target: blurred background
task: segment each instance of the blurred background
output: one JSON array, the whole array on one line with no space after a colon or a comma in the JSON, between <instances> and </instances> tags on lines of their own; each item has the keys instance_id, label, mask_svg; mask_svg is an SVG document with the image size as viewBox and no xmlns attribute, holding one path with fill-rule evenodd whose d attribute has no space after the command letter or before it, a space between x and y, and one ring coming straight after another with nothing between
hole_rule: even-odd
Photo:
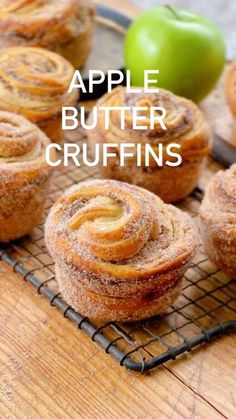
<instances>
[{"instance_id":1,"label":"blurred background","mask_svg":"<svg viewBox=\"0 0 236 419\"><path fill-rule=\"evenodd\" d=\"M145 9L165 4L181 7L202 15L210 19L216 23L221 29L225 36L226 41L227 45L227 59L236 59L236 0L210 0L212 1L204 0L170 0L166 1L160 0L130 0L130 2L135 4L140 7L145 8Z\"/></svg>"}]
</instances>

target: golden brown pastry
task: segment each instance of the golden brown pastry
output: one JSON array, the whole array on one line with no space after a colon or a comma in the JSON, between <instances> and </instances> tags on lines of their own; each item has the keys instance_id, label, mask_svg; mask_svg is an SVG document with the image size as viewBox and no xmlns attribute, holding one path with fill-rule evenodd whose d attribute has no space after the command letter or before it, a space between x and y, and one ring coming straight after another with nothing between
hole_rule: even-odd
<instances>
[{"instance_id":1,"label":"golden brown pastry","mask_svg":"<svg viewBox=\"0 0 236 419\"><path fill-rule=\"evenodd\" d=\"M196 237L190 217L173 206L164 204L159 198L150 192L136 186L112 180L93 180L83 182L70 188L53 206L47 219L45 233L47 246L56 264L56 277L63 296L69 304L83 315L105 321L132 321L149 317L164 312L178 295L181 288L181 279L195 250L196 244Z\"/></svg>"},{"instance_id":2,"label":"golden brown pastry","mask_svg":"<svg viewBox=\"0 0 236 419\"><path fill-rule=\"evenodd\" d=\"M204 247L206 252L209 257L218 267L222 269L230 275L236 278L236 163L229 170L218 172L212 179L207 187L203 201L200 210L200 217L202 236Z\"/></svg>"},{"instance_id":3,"label":"golden brown pastry","mask_svg":"<svg viewBox=\"0 0 236 419\"><path fill-rule=\"evenodd\" d=\"M51 170L45 160L45 148L49 144L49 140L43 132L35 125L31 123L25 118L19 115L4 111L0 111L0 242L7 242L18 238L32 232L34 228L41 220L45 198L45 194Z\"/></svg>"},{"instance_id":4,"label":"golden brown pastry","mask_svg":"<svg viewBox=\"0 0 236 419\"><path fill-rule=\"evenodd\" d=\"M153 129L139 130L132 129L132 114L126 111L125 130L120 130L120 110L110 111L110 130L104 129L104 113L98 113L98 122L97 127L88 132L90 145L93 150L94 143L126 143L143 144L148 143L158 156L158 145L163 144L164 155L162 167L158 167L156 162L152 158L148 167L144 165L144 157L141 167L137 167L136 156L125 160L125 167L120 167L119 156L109 159L107 167L102 166L101 170L104 177L111 178L135 184L148 189L158 195L166 202L175 202L189 195L197 185L200 171L204 158L209 152L211 134L207 123L198 107L191 101L177 96L160 88L159 94L141 93L127 93L126 88L118 87L99 100L97 106L117 107L124 106L134 107L141 106L152 107L161 106L166 110L167 114L164 120L167 130L163 130L158 122ZM181 150L176 150L182 157L182 164L177 167L171 167L164 164L168 160L176 161L167 155L166 148L170 143L176 143L181 145ZM145 126L150 126L150 110L144 122Z\"/></svg>"},{"instance_id":5,"label":"golden brown pastry","mask_svg":"<svg viewBox=\"0 0 236 419\"><path fill-rule=\"evenodd\" d=\"M94 8L89 0L2 0L0 12L0 48L16 46L40 47L54 51L62 55L72 63L74 67L81 67L86 61L91 49L94 17Z\"/></svg>"},{"instance_id":6,"label":"golden brown pastry","mask_svg":"<svg viewBox=\"0 0 236 419\"><path fill-rule=\"evenodd\" d=\"M236 62L232 62L229 66L226 71L226 73L224 81L224 87L227 100L231 110L234 115L236 116Z\"/></svg>"},{"instance_id":7,"label":"golden brown pastry","mask_svg":"<svg viewBox=\"0 0 236 419\"><path fill-rule=\"evenodd\" d=\"M38 124L53 141L60 142L62 138L61 119L62 106L73 106L77 101L78 97L78 93L75 89L72 94L67 93L69 85L73 75L74 70L70 63L57 54L40 48L18 47L2 50L0 56L0 108L4 110L10 111L21 114L31 121Z\"/></svg>"}]
</instances>

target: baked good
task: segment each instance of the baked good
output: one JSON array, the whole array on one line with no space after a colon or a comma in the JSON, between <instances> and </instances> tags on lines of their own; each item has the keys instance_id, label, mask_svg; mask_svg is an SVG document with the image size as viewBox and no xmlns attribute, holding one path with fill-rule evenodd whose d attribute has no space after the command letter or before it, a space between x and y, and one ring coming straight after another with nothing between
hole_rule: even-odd
<instances>
[{"instance_id":1,"label":"baked good","mask_svg":"<svg viewBox=\"0 0 236 419\"><path fill-rule=\"evenodd\" d=\"M16 46L41 47L59 53L72 63L75 68L83 66L89 54L91 49L94 19L94 8L90 0L6 0L2 0L0 14L0 48Z\"/></svg>"},{"instance_id":2,"label":"baked good","mask_svg":"<svg viewBox=\"0 0 236 419\"><path fill-rule=\"evenodd\" d=\"M43 132L35 125L22 116L4 111L0 111L0 242L7 242L18 238L32 232L34 228L41 220L45 198L45 194L47 187L51 171L51 167L46 164L45 157L45 147L49 144L49 140Z\"/></svg>"},{"instance_id":3,"label":"baked good","mask_svg":"<svg viewBox=\"0 0 236 419\"><path fill-rule=\"evenodd\" d=\"M111 178L135 184L150 190L158 195L166 202L175 202L189 195L197 185L200 171L204 158L209 153L211 134L208 125L198 107L191 101L177 96L161 88L158 93L128 93L124 87L119 87L104 96L98 101L97 106L118 107L128 107L146 106L147 108L160 106L166 110L167 114L164 120L167 130L163 130L158 122L154 125L154 129L137 130L132 128L132 114L126 110L125 130L120 130L121 120L121 114L119 110L110 111L110 127L108 131L104 127L104 116L103 112L98 112L98 125L92 130L88 131L89 141L92 152L95 143L106 143L117 144L126 143L141 144L144 156L145 143L149 144L158 156L158 145L163 143L163 166L159 167L152 157L149 166L145 166L143 157L141 167L137 167L137 158L135 153L134 158L126 158L124 167L121 167L119 159L119 151L116 158L108 159L107 167L101 165L101 170L104 177ZM181 145L181 150L176 150L182 157L182 164L176 168L165 165L166 160L176 161L176 157L169 157L166 149L169 143L176 143ZM144 125L150 127L150 112L147 112Z\"/></svg>"},{"instance_id":4,"label":"baked good","mask_svg":"<svg viewBox=\"0 0 236 419\"><path fill-rule=\"evenodd\" d=\"M70 188L53 206L46 221L45 236L47 246L56 264L56 276L62 295L69 304L83 315L103 321L132 321L146 318L164 312L178 295L181 288L181 279L196 248L196 237L190 217L173 206L164 204L159 198L150 192L136 186L112 180L92 180L83 182Z\"/></svg>"},{"instance_id":5,"label":"baked good","mask_svg":"<svg viewBox=\"0 0 236 419\"><path fill-rule=\"evenodd\" d=\"M75 89L71 94L67 93L74 71L74 69L69 62L57 54L40 48L20 47L12 47L1 51L0 58L0 109L21 114L31 121L38 124L53 141L60 142L62 139L61 118L62 106L72 106L76 104L78 97L78 93Z\"/></svg>"},{"instance_id":6,"label":"baked good","mask_svg":"<svg viewBox=\"0 0 236 419\"><path fill-rule=\"evenodd\" d=\"M236 61L229 65L226 71L224 82L224 88L227 101L232 112L235 117L236 115Z\"/></svg>"},{"instance_id":7,"label":"baked good","mask_svg":"<svg viewBox=\"0 0 236 419\"><path fill-rule=\"evenodd\" d=\"M202 204L200 208L200 222L203 242L206 253L213 262L220 268L230 275L236 278L236 163L227 170L218 172L208 184Z\"/></svg>"}]
</instances>

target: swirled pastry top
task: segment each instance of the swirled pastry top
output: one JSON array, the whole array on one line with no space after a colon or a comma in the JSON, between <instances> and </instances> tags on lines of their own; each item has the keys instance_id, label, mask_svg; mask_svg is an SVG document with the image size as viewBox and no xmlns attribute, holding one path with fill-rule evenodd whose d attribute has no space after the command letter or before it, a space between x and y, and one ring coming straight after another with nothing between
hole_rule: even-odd
<instances>
[{"instance_id":1,"label":"swirled pastry top","mask_svg":"<svg viewBox=\"0 0 236 419\"><path fill-rule=\"evenodd\" d=\"M22 114L34 122L38 122L44 120L49 119L61 112L62 106L67 105L74 104L78 95L76 91L72 94L68 94L67 92L74 70L73 66L66 60L57 54L40 48L18 47L13 47L2 50L0 56L0 108L8 111L12 111Z\"/></svg>"},{"instance_id":2,"label":"swirled pastry top","mask_svg":"<svg viewBox=\"0 0 236 419\"><path fill-rule=\"evenodd\" d=\"M89 0L12 0L2 0L0 14L0 35L4 37L8 36L16 38L16 44L21 45L22 41L26 42L30 45L52 49L59 44L66 44L72 38L79 35L84 29L88 16L92 16L94 12L93 6Z\"/></svg>"},{"instance_id":3,"label":"swirled pastry top","mask_svg":"<svg viewBox=\"0 0 236 419\"><path fill-rule=\"evenodd\" d=\"M47 171L50 169L47 165L45 159L45 151L46 147L50 142L44 133L35 125L31 123L24 117L16 114L5 111L0 111L0 185L6 175L10 176L17 171L19 176L25 176L25 172L34 173L40 168L41 169L45 168Z\"/></svg>"},{"instance_id":4,"label":"swirled pastry top","mask_svg":"<svg viewBox=\"0 0 236 419\"><path fill-rule=\"evenodd\" d=\"M186 158L191 157L201 157L208 154L211 136L209 127L202 113L196 105L190 100L176 96L170 92L163 89L159 89L159 93L127 93L126 88L122 87L118 87L111 92L105 95L98 101L97 106L118 107L146 107L147 110L138 112L139 115L144 117L143 121L139 120L138 125L143 125L149 129L141 130L133 129L133 116L132 112L127 110L125 113L125 130L120 129L122 113L118 110L110 111L110 130L104 130L104 117L102 113L99 114L98 127L97 134L102 142L113 143L127 142L144 144L149 143L155 151L159 143L163 143L164 149L170 143L177 143L181 144L181 155ZM150 129L150 107L163 107L166 111L166 115L164 122L167 129L163 129L158 121L155 122L153 129ZM165 158L170 160L170 155Z\"/></svg>"},{"instance_id":5,"label":"swirled pastry top","mask_svg":"<svg viewBox=\"0 0 236 419\"><path fill-rule=\"evenodd\" d=\"M50 212L46 225L46 241L49 249L54 256L71 264L75 269L87 274L88 281L91 285L93 275L99 277L105 282L112 278L121 281L146 279L175 270L183 266L191 257L195 249L196 243L190 218L175 207L165 204L154 194L136 186L112 180L93 180L82 183L71 188L55 203Z\"/></svg>"},{"instance_id":6,"label":"swirled pastry top","mask_svg":"<svg viewBox=\"0 0 236 419\"><path fill-rule=\"evenodd\" d=\"M229 227L236 240L236 163L227 170L218 172L212 179L207 187L203 202L201 206L200 212L201 216L214 226L221 225L225 228Z\"/></svg>"},{"instance_id":7,"label":"swirled pastry top","mask_svg":"<svg viewBox=\"0 0 236 419\"><path fill-rule=\"evenodd\" d=\"M233 114L236 116L236 62L232 62L229 66L226 72L224 83L225 92L228 103Z\"/></svg>"}]
</instances>

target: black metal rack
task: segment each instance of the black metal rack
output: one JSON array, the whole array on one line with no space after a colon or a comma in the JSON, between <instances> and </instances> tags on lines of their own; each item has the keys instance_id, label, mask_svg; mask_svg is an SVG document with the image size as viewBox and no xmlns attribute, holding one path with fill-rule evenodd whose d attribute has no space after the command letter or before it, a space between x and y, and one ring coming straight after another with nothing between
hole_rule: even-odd
<instances>
[{"instance_id":1,"label":"black metal rack","mask_svg":"<svg viewBox=\"0 0 236 419\"><path fill-rule=\"evenodd\" d=\"M83 330L109 354L113 356L120 364L130 369L142 372L149 370L188 351L193 348L216 337L236 330L236 281L228 277L214 266L200 250L184 277L182 294L164 316L130 324L119 324L115 323L101 324L92 323L71 308L66 302L62 300L58 291L54 271L54 264L45 247L43 238L44 231L43 223L36 228L31 237L0 247L0 258L7 263L27 281L36 288L39 294L47 298L52 306L58 307L65 317L75 322L78 328ZM78 168L72 164L66 168L59 168L54 174L46 205L45 216L52 204L63 192L69 186L85 179L99 177L97 169L89 168L82 165ZM195 217L197 213L202 194L201 189L196 189L193 195L181 203L180 207ZM80 131L75 141L85 142L83 135Z\"/></svg>"}]
</instances>

